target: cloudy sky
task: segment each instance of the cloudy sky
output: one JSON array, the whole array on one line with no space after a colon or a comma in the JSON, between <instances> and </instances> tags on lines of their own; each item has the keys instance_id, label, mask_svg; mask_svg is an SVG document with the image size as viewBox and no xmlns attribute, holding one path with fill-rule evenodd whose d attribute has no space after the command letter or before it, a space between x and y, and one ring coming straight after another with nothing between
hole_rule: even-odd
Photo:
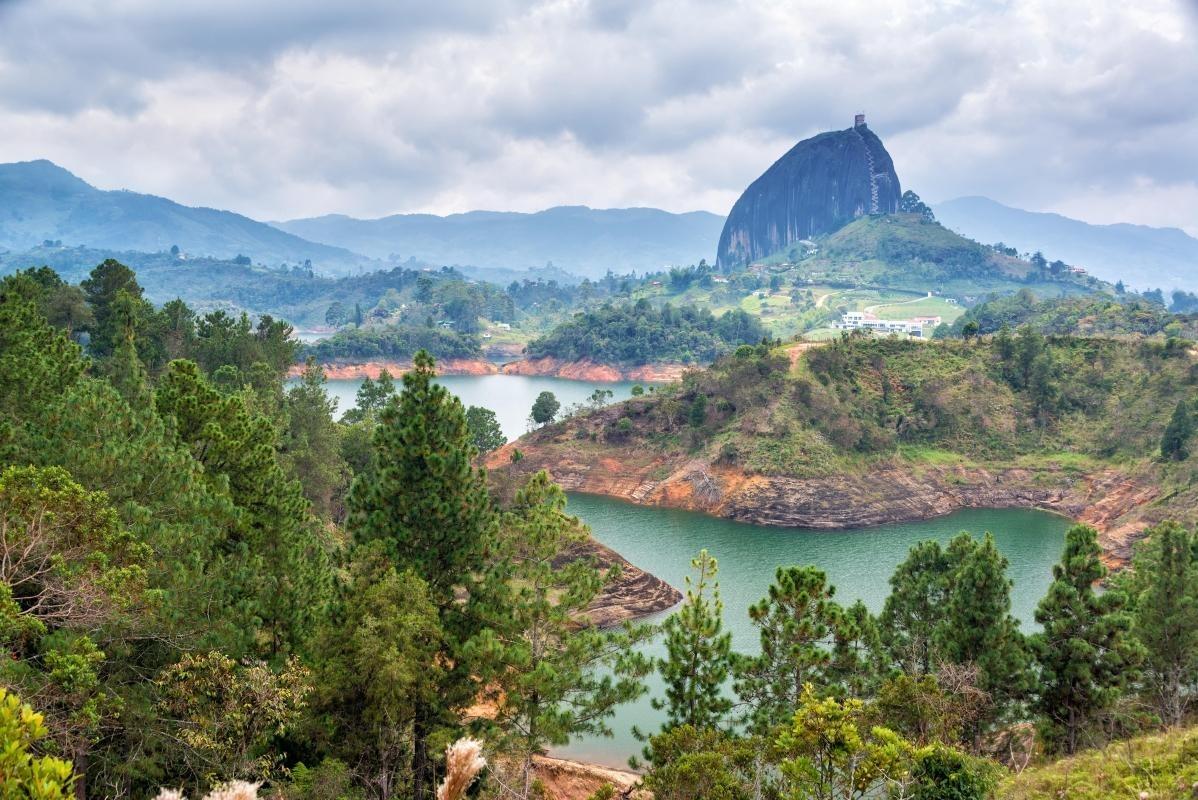
<instances>
[{"instance_id":1,"label":"cloudy sky","mask_svg":"<svg viewBox=\"0 0 1198 800\"><path fill-rule=\"evenodd\" d=\"M1023 208L1053 210L1097 222L1126 221L1178 226L1198 235L1198 0L994 0L841 0L837 3L711 0L382 0L355 3L314 0L0 0L0 161L49 158L103 188L129 188L275 220L337 211L364 217L404 211L534 210L557 204L726 211L744 187L797 140L822 130L848 127L859 110L892 152L903 184L933 201L980 193Z\"/></svg>"}]
</instances>

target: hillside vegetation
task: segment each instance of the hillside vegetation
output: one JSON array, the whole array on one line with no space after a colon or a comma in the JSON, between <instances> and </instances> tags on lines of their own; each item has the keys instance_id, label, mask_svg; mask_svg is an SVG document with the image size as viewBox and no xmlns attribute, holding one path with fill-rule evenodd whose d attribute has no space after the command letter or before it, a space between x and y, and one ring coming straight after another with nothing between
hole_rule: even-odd
<instances>
[{"instance_id":1,"label":"hillside vegetation","mask_svg":"<svg viewBox=\"0 0 1198 800\"><path fill-rule=\"evenodd\" d=\"M1198 315L1170 313L1161 305L1134 294L1110 295L1103 294L1062 298L1041 299L1032 290L1024 289L1013 295L991 299L970 309L950 325L936 332L936 336L961 336L966 325L976 322L978 334L996 333L1005 325L1012 330L1026 324L1044 334L1092 336L1156 336L1198 339Z\"/></svg>"},{"instance_id":2,"label":"hillside vegetation","mask_svg":"<svg viewBox=\"0 0 1198 800\"><path fill-rule=\"evenodd\" d=\"M675 308L667 303L659 310L644 299L635 304L605 305L595 310L582 313L556 327L546 335L529 342L527 353L533 357L552 357L570 361L589 359L606 364L639 365L654 362L707 363L741 344L760 341L766 333L758 318L742 310L726 311L717 318L709 309L690 306Z\"/></svg>"},{"instance_id":3,"label":"hillside vegetation","mask_svg":"<svg viewBox=\"0 0 1198 800\"><path fill-rule=\"evenodd\" d=\"M776 254L766 262L797 264L804 275L820 280L934 291L961 298L982 296L990 292L1013 292L1024 286L1034 287L1041 295L1058 295L1090 292L1102 288L1101 282L1087 276L1063 275L1054 277L1042 275L1029 263L968 239L918 214L904 213L861 217L817 242L813 252L800 246Z\"/></svg>"},{"instance_id":4,"label":"hillside vegetation","mask_svg":"<svg viewBox=\"0 0 1198 800\"><path fill-rule=\"evenodd\" d=\"M1110 798L1131 798L1148 797L1154 800L1190 800L1198 791L1198 728L1191 728L1140 737L1076 755L1045 765L1033 767L1004 781L996 792L998 800L1037 800L1041 798L1070 798L1074 800L1106 800Z\"/></svg>"}]
</instances>

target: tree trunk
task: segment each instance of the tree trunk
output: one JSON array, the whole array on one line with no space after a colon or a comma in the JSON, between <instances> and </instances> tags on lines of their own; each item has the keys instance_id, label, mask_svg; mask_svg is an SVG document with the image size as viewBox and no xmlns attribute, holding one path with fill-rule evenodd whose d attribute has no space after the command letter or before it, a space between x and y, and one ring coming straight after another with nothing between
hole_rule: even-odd
<instances>
[{"instance_id":1,"label":"tree trunk","mask_svg":"<svg viewBox=\"0 0 1198 800\"><path fill-rule=\"evenodd\" d=\"M429 735L428 724L423 710L417 710L413 726L412 786L412 800L431 800L433 788L431 782L431 765L428 752L428 739Z\"/></svg>"},{"instance_id":2,"label":"tree trunk","mask_svg":"<svg viewBox=\"0 0 1198 800\"><path fill-rule=\"evenodd\" d=\"M88 750L85 745L77 751L73 760L74 782L73 789L76 800L86 800L86 773L88 766Z\"/></svg>"}]
</instances>

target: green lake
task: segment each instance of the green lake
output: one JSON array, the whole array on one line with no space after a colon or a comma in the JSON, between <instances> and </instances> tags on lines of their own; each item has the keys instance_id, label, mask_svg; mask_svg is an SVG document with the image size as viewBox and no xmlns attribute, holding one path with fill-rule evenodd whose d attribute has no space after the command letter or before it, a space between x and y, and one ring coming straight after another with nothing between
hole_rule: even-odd
<instances>
[{"instance_id":1,"label":"green lake","mask_svg":"<svg viewBox=\"0 0 1198 800\"><path fill-rule=\"evenodd\" d=\"M595 537L640 567L681 588L692 558L704 547L719 560L725 627L732 632L735 649L752 652L757 646L756 632L748 622L747 607L764 596L778 566L812 564L826 571L840 601L847 605L861 598L874 612L880 610L889 590L888 578L915 542L932 538L945 542L963 529L978 535L990 530L1009 564L1009 575L1013 582L1013 611L1027 629L1032 624L1034 608L1050 583L1052 565L1059 559L1068 519L1032 510L970 510L931 520L844 531L820 531L759 526L684 511L640 506L601 497L571 494L568 510L589 524ZM514 439L526 431L528 413L539 391L553 391L564 408L586 401L595 388L612 389L615 401L628 398L633 383L601 384L553 378L498 375L490 376L448 376L437 379L467 404L494 409L506 436ZM656 730L663 718L649 706L648 695L638 703L621 708L612 723L613 738L583 738L553 751L554 755L620 767L641 748L630 732L633 724L646 731ZM339 414L352 407L360 380L329 380L328 391L339 400ZM647 644L648 654L662 655L659 642ZM650 681L650 695L660 694L660 683Z\"/></svg>"},{"instance_id":2,"label":"green lake","mask_svg":"<svg viewBox=\"0 0 1198 800\"><path fill-rule=\"evenodd\" d=\"M734 649L750 653L757 648L757 635L746 614L750 605L764 596L778 566L811 564L823 569L836 589L836 599L847 605L860 598L875 612L880 610L889 590L888 577L916 542L932 538L945 542L964 529L978 535L990 530L1009 564L1008 573L1013 582L1013 612L1027 630L1033 622L1033 611L1051 581L1051 568L1060 556L1069 520L1052 514L1028 510L968 510L932 520L834 532L759 526L684 511L639 506L603 497L570 494L569 511L587 522L596 538L625 556L629 561L681 589L692 558L704 547L718 560L725 628L732 633ZM645 732L658 729L663 716L650 707L647 699L620 709L612 723L613 738L585 738L553 751L555 755L613 766L625 766L629 755L638 754L641 746L630 733L634 724ZM645 647L648 654L665 655L658 641ZM661 694L660 683L650 681L650 694Z\"/></svg>"}]
</instances>

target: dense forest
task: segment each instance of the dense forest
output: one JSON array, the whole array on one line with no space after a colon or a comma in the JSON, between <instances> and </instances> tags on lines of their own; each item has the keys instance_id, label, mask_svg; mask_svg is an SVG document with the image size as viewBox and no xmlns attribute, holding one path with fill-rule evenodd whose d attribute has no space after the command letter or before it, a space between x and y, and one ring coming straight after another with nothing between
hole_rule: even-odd
<instances>
[{"instance_id":1,"label":"dense forest","mask_svg":"<svg viewBox=\"0 0 1198 800\"><path fill-rule=\"evenodd\" d=\"M579 314L528 345L527 352L531 357L553 357L571 361L590 359L600 363L637 365L655 362L706 363L741 344L759 341L765 337L765 331L758 318L743 311L729 311L717 318L708 310L686 306L675 308L667 303L660 310L643 300L631 305L605 305L597 309Z\"/></svg>"},{"instance_id":2,"label":"dense forest","mask_svg":"<svg viewBox=\"0 0 1198 800\"><path fill-rule=\"evenodd\" d=\"M235 779L282 798L456 798L452 785L484 797L541 796L534 757L572 737L605 732L615 706L650 701L666 714L661 730L644 731L644 784L657 798L982 798L1012 790L1002 767L1188 721L1198 694L1198 536L1174 523L1159 524L1138 551L1134 569L1107 577L1092 528L1070 530L1053 582L1035 614L1041 630L1021 632L1011 615L1006 563L989 536L916 546L890 579L892 592L880 614L839 602L825 575L813 567L781 564L772 587L750 613L760 631L760 651L737 655L722 628L717 561L705 551L694 562L685 602L661 624L599 629L587 624L587 607L620 572L576 555L586 527L567 514L565 496L544 472L512 474L499 486L475 465L476 416L434 381L435 363L426 352L397 388L389 379L364 385L355 414L336 421L318 365L288 390L281 382L296 347L285 324L218 314L197 316L179 302L155 309L145 298L132 270L107 261L74 287L46 268L0 280L0 784L18 798L153 797L161 787L178 787L192 796ZM851 339L818 351L805 386L781 383L791 364L766 345L744 345L678 390L690 394L686 427L710 434L721 415L742 414L784 388L788 402L812 409L826 404L828 436L843 436L845 449L892 447L893 439L973 441L961 431L969 405L938 404L899 381L936 370L937 381L986 365L972 398L988 393L1036 411L1005 438L984 446L1018 447L1038 431L1063 431L1071 413L1097 416L1102 408L1092 381L1071 380L1104 358L1109 372L1147 385L1138 407L1115 386L1108 389L1130 411L1185 393L1194 380L1183 350L1048 339L1020 331L1011 341L927 346ZM1130 413L1113 446L1185 462L1193 423L1182 401L1164 437ZM1197 779L1193 759L1154 762L1144 769L1173 786ZM640 642L663 636L666 655L658 660L639 655ZM648 698L645 679L656 672L664 691ZM642 409L687 396L637 399Z\"/></svg>"}]
</instances>

